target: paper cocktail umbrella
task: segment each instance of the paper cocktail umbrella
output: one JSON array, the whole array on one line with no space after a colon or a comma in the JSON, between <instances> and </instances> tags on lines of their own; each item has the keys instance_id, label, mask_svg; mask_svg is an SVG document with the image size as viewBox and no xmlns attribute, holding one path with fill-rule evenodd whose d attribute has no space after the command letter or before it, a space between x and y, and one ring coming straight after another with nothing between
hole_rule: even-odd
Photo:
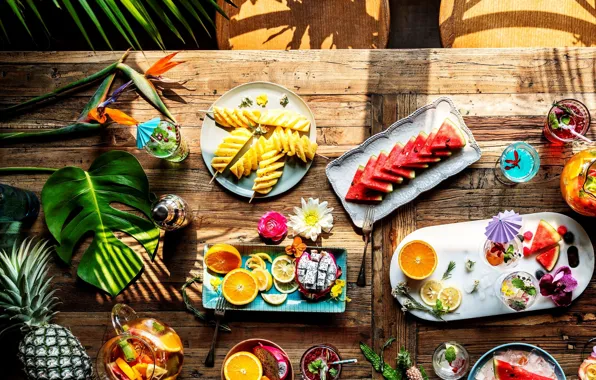
<instances>
[{"instance_id":1,"label":"paper cocktail umbrella","mask_svg":"<svg viewBox=\"0 0 596 380\"><path fill-rule=\"evenodd\" d=\"M486 237L491 241L497 243L506 243L512 240L520 231L522 223L522 219L520 215L512 210L508 211L502 212L492 218L485 230Z\"/></svg>"},{"instance_id":2,"label":"paper cocktail umbrella","mask_svg":"<svg viewBox=\"0 0 596 380\"><path fill-rule=\"evenodd\" d=\"M141 149L145 147L145 146L149 141L154 130L160 125L161 119L158 117L142 123L137 126L137 148Z\"/></svg>"}]
</instances>

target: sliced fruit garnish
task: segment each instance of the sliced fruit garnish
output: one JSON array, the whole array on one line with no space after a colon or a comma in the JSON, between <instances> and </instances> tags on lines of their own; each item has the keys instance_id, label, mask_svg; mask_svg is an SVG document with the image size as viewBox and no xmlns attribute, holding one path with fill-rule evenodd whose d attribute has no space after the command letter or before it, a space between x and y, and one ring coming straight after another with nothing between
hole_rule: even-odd
<instances>
[{"instance_id":1,"label":"sliced fruit garnish","mask_svg":"<svg viewBox=\"0 0 596 380\"><path fill-rule=\"evenodd\" d=\"M406 243L400 250L398 258L398 262L401 269L407 277L416 280L421 280L426 278L432 274L436 268L438 260L434 248L424 241L418 240L417 240Z\"/></svg>"},{"instance_id":2,"label":"sliced fruit garnish","mask_svg":"<svg viewBox=\"0 0 596 380\"><path fill-rule=\"evenodd\" d=\"M173 352L178 352L182 350L182 343L178 335L170 330L165 334L158 337L160 344L161 348L165 351L175 353Z\"/></svg>"},{"instance_id":3,"label":"sliced fruit garnish","mask_svg":"<svg viewBox=\"0 0 596 380\"><path fill-rule=\"evenodd\" d=\"M267 261L270 263L272 263L272 259L270 255L266 253L262 252L258 253L257 253L249 255L250 257L255 256Z\"/></svg>"},{"instance_id":4,"label":"sliced fruit garnish","mask_svg":"<svg viewBox=\"0 0 596 380\"><path fill-rule=\"evenodd\" d=\"M460 306L462 298L461 292L457 288L453 287L444 288L440 293L438 297L441 302L443 306L444 310L451 312L458 308Z\"/></svg>"},{"instance_id":5,"label":"sliced fruit garnish","mask_svg":"<svg viewBox=\"0 0 596 380\"><path fill-rule=\"evenodd\" d=\"M286 300L288 295L286 294L271 294L261 293L262 298L268 303L272 305L279 305L283 304Z\"/></svg>"},{"instance_id":6,"label":"sliced fruit garnish","mask_svg":"<svg viewBox=\"0 0 596 380\"><path fill-rule=\"evenodd\" d=\"M543 220L541 220L534 236L530 250L532 253L536 253L544 249L551 247L560 242L562 238L555 228L547 222Z\"/></svg>"},{"instance_id":7,"label":"sliced fruit garnish","mask_svg":"<svg viewBox=\"0 0 596 380\"><path fill-rule=\"evenodd\" d=\"M253 354L246 351L242 351L230 356L224 364L224 375L226 380L260 380L263 375L263 369L260 360Z\"/></svg>"},{"instance_id":8,"label":"sliced fruit garnish","mask_svg":"<svg viewBox=\"0 0 596 380\"><path fill-rule=\"evenodd\" d=\"M279 256L273 261L272 265L271 272L273 276L278 282L283 283L289 283L293 281L295 276L295 262L287 256Z\"/></svg>"},{"instance_id":9,"label":"sliced fruit garnish","mask_svg":"<svg viewBox=\"0 0 596 380\"><path fill-rule=\"evenodd\" d=\"M134 371L130 365L123 359L121 358L116 358L116 363L118 367L128 378L132 379L136 379L136 376Z\"/></svg>"},{"instance_id":10,"label":"sliced fruit garnish","mask_svg":"<svg viewBox=\"0 0 596 380\"><path fill-rule=\"evenodd\" d=\"M240 254L236 248L227 244L216 244L210 247L205 256L204 262L208 269L216 273L225 274L233 270L242 266L242 259Z\"/></svg>"},{"instance_id":11,"label":"sliced fruit garnish","mask_svg":"<svg viewBox=\"0 0 596 380\"><path fill-rule=\"evenodd\" d=\"M443 287L440 281L433 280L429 280L424 283L420 290L420 296L424 303L431 306L435 306L438 298L439 294L443 288Z\"/></svg>"},{"instance_id":12,"label":"sliced fruit garnish","mask_svg":"<svg viewBox=\"0 0 596 380\"><path fill-rule=\"evenodd\" d=\"M254 256L256 257L250 257L245 263L245 268L252 269L259 268L266 269L266 264L262 258Z\"/></svg>"},{"instance_id":13,"label":"sliced fruit garnish","mask_svg":"<svg viewBox=\"0 0 596 380\"><path fill-rule=\"evenodd\" d=\"M286 283L282 283L274 279L274 285L277 290L281 293L285 294L289 294L295 292L299 287L298 283L294 280L292 282Z\"/></svg>"},{"instance_id":14,"label":"sliced fruit garnish","mask_svg":"<svg viewBox=\"0 0 596 380\"><path fill-rule=\"evenodd\" d=\"M253 301L258 294L258 288L257 281L251 272L241 268L232 271L224 277L221 287L224 298L233 305L244 305Z\"/></svg>"},{"instance_id":15,"label":"sliced fruit garnish","mask_svg":"<svg viewBox=\"0 0 596 380\"><path fill-rule=\"evenodd\" d=\"M252 270L252 272L255 277L257 281L259 291L263 292L264 291L268 291L271 287L273 284L273 280L271 275L268 271L264 269L259 267Z\"/></svg>"},{"instance_id":16,"label":"sliced fruit garnish","mask_svg":"<svg viewBox=\"0 0 596 380\"><path fill-rule=\"evenodd\" d=\"M154 379L159 379L169 372L165 368L157 366L153 364L149 364L147 368L147 378Z\"/></svg>"}]
</instances>

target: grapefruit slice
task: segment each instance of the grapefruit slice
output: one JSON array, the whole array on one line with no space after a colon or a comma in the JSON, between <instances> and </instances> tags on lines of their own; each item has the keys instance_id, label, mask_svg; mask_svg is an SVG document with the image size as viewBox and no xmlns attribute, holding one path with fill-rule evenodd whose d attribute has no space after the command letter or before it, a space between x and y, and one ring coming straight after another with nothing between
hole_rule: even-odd
<instances>
[{"instance_id":1,"label":"grapefruit slice","mask_svg":"<svg viewBox=\"0 0 596 380\"><path fill-rule=\"evenodd\" d=\"M547 221L541 220L534 236L530 250L531 253L539 253L541 250L549 248L559 243L562 238L555 228L551 226Z\"/></svg>"},{"instance_id":2,"label":"grapefruit slice","mask_svg":"<svg viewBox=\"0 0 596 380\"><path fill-rule=\"evenodd\" d=\"M553 247L539 254L536 259L548 272L552 271L556 264L558 260L560 252L560 247L558 244Z\"/></svg>"},{"instance_id":3,"label":"grapefruit slice","mask_svg":"<svg viewBox=\"0 0 596 380\"><path fill-rule=\"evenodd\" d=\"M440 150L449 150L460 149L466 146L467 142L466 137L462 130L450 119L446 118L429 146L429 150L432 152Z\"/></svg>"},{"instance_id":4,"label":"grapefruit slice","mask_svg":"<svg viewBox=\"0 0 596 380\"><path fill-rule=\"evenodd\" d=\"M373 174L373 179L397 184L401 184L403 181L403 177L382 170L388 158L388 152L382 151L379 156L376 163Z\"/></svg>"},{"instance_id":5,"label":"grapefruit slice","mask_svg":"<svg viewBox=\"0 0 596 380\"><path fill-rule=\"evenodd\" d=\"M401 143L397 143L393 148L388 157L383 167L383 171L384 171L409 179L415 179L415 171L413 170L402 168L394 168L393 165L396 161L404 147Z\"/></svg>"},{"instance_id":6,"label":"grapefruit slice","mask_svg":"<svg viewBox=\"0 0 596 380\"><path fill-rule=\"evenodd\" d=\"M350 187L345 197L345 200L356 203L376 203L381 202L383 198L381 193L367 188L361 182L361 178L364 172L364 166L359 166L354 177Z\"/></svg>"},{"instance_id":7,"label":"grapefruit slice","mask_svg":"<svg viewBox=\"0 0 596 380\"><path fill-rule=\"evenodd\" d=\"M420 132L415 141L411 151L408 157L405 161L403 165L406 166L413 164L435 163L441 160L440 158L436 157L424 157L419 154L421 150L425 145L429 136L424 132Z\"/></svg>"},{"instance_id":8,"label":"grapefruit slice","mask_svg":"<svg viewBox=\"0 0 596 380\"><path fill-rule=\"evenodd\" d=\"M494 368L495 378L498 380L512 380L510 379L519 380L553 380L549 377L545 377L528 371L520 367L516 366L515 367L508 363L494 358Z\"/></svg>"},{"instance_id":9,"label":"grapefruit slice","mask_svg":"<svg viewBox=\"0 0 596 380\"><path fill-rule=\"evenodd\" d=\"M364 186L372 190L378 191L384 193L388 193L393 191L393 187L391 183L383 181L376 180L372 177L377 160L377 156L374 155L370 157L363 174L361 178L361 181Z\"/></svg>"}]
</instances>

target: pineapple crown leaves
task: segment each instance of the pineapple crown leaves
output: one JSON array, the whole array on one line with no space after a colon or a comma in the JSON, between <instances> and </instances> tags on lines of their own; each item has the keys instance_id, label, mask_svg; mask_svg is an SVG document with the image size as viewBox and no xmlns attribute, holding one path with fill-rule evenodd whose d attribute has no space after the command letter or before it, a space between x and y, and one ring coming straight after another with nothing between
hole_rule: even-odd
<instances>
[{"instance_id":1,"label":"pineapple crown leaves","mask_svg":"<svg viewBox=\"0 0 596 380\"><path fill-rule=\"evenodd\" d=\"M59 302L58 298L53 296L56 290L50 290L52 278L47 277L47 267L54 247L48 245L48 240L40 240L35 243L33 239L25 239L19 246L15 243L9 255L4 250L0 250L0 319L9 320L11 324L20 323L26 326L39 326L47 323L58 313L53 310Z\"/></svg>"}]
</instances>

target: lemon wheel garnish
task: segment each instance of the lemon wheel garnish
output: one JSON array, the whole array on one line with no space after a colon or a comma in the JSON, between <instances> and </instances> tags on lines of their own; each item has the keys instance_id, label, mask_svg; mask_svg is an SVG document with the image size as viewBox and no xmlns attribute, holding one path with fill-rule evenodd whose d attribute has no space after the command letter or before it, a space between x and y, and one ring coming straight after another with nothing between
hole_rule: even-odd
<instances>
[{"instance_id":1,"label":"lemon wheel garnish","mask_svg":"<svg viewBox=\"0 0 596 380\"><path fill-rule=\"evenodd\" d=\"M249 255L251 257L255 256L261 258L262 260L266 260L267 262L272 263L272 259L270 255L266 253L262 252L258 253L257 253Z\"/></svg>"},{"instance_id":2,"label":"lemon wheel garnish","mask_svg":"<svg viewBox=\"0 0 596 380\"><path fill-rule=\"evenodd\" d=\"M272 305L279 305L283 304L286 300L288 295L286 294L269 294L261 293L261 297L268 303Z\"/></svg>"},{"instance_id":3,"label":"lemon wheel garnish","mask_svg":"<svg viewBox=\"0 0 596 380\"><path fill-rule=\"evenodd\" d=\"M285 294L289 294L295 292L299 287L298 283L294 280L292 282L286 283L282 283L274 279L274 285L277 290L281 293Z\"/></svg>"},{"instance_id":4,"label":"lemon wheel garnish","mask_svg":"<svg viewBox=\"0 0 596 380\"><path fill-rule=\"evenodd\" d=\"M253 256L248 259L245 263L244 267L248 269L252 269L259 268L266 269L266 264L264 260L257 256Z\"/></svg>"},{"instance_id":5,"label":"lemon wheel garnish","mask_svg":"<svg viewBox=\"0 0 596 380\"><path fill-rule=\"evenodd\" d=\"M259 267L254 269L253 268L252 272L256 279L258 285L259 291L263 292L264 291L268 291L273 285L273 280L271 274L266 270L262 268Z\"/></svg>"},{"instance_id":6,"label":"lemon wheel garnish","mask_svg":"<svg viewBox=\"0 0 596 380\"><path fill-rule=\"evenodd\" d=\"M438 298L439 294L443 288L441 282L434 280L430 280L425 282L422 286L420 290L420 296L424 303L430 306L435 306Z\"/></svg>"},{"instance_id":7,"label":"lemon wheel garnish","mask_svg":"<svg viewBox=\"0 0 596 380\"><path fill-rule=\"evenodd\" d=\"M273 261L271 271L274 279L281 283L290 283L294 281L295 275L295 265L294 261L287 256L279 256Z\"/></svg>"},{"instance_id":8,"label":"lemon wheel garnish","mask_svg":"<svg viewBox=\"0 0 596 380\"><path fill-rule=\"evenodd\" d=\"M442 289L438 297L441 301L443 308L447 311L452 312L460 306L462 298L461 293L458 288L452 287Z\"/></svg>"}]
</instances>

